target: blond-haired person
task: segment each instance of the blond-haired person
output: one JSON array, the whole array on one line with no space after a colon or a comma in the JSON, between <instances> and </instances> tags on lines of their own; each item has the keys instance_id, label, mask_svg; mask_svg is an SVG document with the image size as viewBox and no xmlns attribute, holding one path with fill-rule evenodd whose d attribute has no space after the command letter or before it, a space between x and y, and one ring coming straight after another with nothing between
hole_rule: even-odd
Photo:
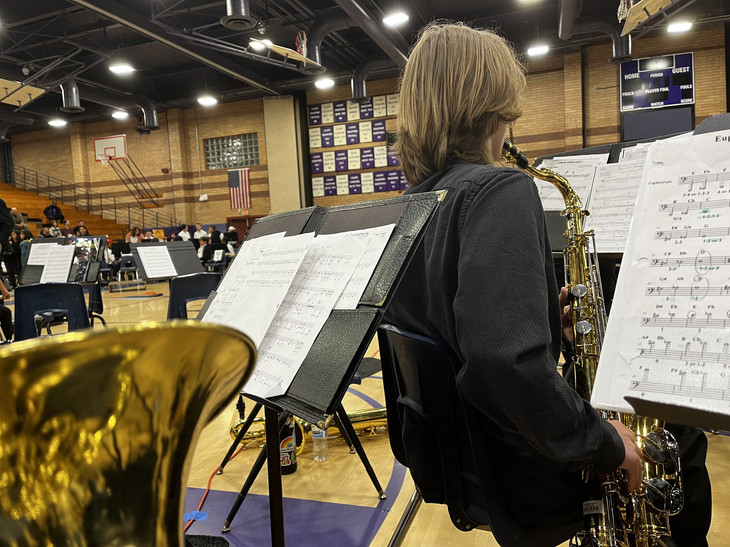
<instances>
[{"instance_id":1,"label":"blond-haired person","mask_svg":"<svg viewBox=\"0 0 730 547\"><path fill-rule=\"evenodd\" d=\"M444 342L454 349L463 364L455 379L486 451L477 455L485 470L485 496L494 536L503 546L554 546L582 528L582 502L588 499L580 472L587 467L604 474L621 467L629 471L631 488L639 487L640 457L631 432L618 422L607 422L569 387L557 370L562 331L561 309L542 207L534 181L516 169L498 166L506 128L521 115L526 87L525 71L506 42L493 32L460 25L434 24L424 29L408 60L401 83L396 147L412 193L444 190L448 191L387 311L386 322Z\"/></svg>"}]
</instances>

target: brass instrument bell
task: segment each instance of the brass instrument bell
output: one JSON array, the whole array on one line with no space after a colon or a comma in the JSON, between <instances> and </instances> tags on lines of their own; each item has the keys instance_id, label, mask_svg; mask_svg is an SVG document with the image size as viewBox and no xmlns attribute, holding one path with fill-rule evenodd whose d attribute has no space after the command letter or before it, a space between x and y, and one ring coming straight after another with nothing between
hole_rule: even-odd
<instances>
[{"instance_id":1,"label":"brass instrument bell","mask_svg":"<svg viewBox=\"0 0 730 547\"><path fill-rule=\"evenodd\" d=\"M31 545L177 546L182 544L183 495L190 460L189 449L194 446L203 426L236 394L252 373L256 352L253 342L245 335L227 327L187 321L165 323L141 323L132 327L100 331L79 331L55 337L18 342L0 349L0 468L0 544L12 546Z\"/></svg>"}]
</instances>

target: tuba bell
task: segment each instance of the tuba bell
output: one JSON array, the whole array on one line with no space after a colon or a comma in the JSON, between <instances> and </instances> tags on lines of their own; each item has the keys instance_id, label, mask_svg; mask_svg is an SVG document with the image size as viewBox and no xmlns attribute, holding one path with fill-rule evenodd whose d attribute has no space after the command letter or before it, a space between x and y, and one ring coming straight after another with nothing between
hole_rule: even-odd
<instances>
[{"instance_id":1,"label":"tuba bell","mask_svg":"<svg viewBox=\"0 0 730 547\"><path fill-rule=\"evenodd\" d=\"M55 337L15 343L0 349L0 497L0 544L11 546L42 545L106 546L153 545L162 547L182 545L182 495L189 466L189 448L194 445L203 426L236 394L252 372L256 352L253 342L246 335L226 327L187 321L166 323L141 323L132 327L101 331L83 330Z\"/></svg>"}]
</instances>

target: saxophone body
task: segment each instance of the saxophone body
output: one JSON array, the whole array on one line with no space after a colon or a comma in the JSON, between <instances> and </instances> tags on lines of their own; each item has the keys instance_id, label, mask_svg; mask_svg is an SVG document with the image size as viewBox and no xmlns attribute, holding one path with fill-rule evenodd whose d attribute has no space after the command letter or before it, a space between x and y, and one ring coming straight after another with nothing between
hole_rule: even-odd
<instances>
[{"instance_id":1,"label":"saxophone body","mask_svg":"<svg viewBox=\"0 0 730 547\"><path fill-rule=\"evenodd\" d=\"M570 544L576 547L662 547L670 536L668 517L679 512L684 504L677 442L659 420L625 413L599 411L605 419L617 419L635 433L637 443L643 455L642 487L637 493L629 493L622 471L617 470L605 477L587 473L592 499L585 502L583 508L585 527ZM583 209L579 198L565 178L548 169L540 169L531 164L518 148L508 141L504 142L502 157L533 176L551 183L560 191L566 206L562 214L567 224L565 235L568 245L564 250L565 274L565 285L568 290L574 335L573 378L576 391L586 400L590 399L595 380L607 319L593 232L584 230L584 221L589 212Z\"/></svg>"}]
</instances>

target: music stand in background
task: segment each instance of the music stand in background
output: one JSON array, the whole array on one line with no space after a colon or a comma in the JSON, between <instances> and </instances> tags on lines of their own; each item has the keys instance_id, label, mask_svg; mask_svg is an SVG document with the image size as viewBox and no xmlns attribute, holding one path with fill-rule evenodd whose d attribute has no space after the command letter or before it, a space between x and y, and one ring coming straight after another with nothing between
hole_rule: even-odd
<instances>
[{"instance_id":1,"label":"music stand in background","mask_svg":"<svg viewBox=\"0 0 730 547\"><path fill-rule=\"evenodd\" d=\"M140 277L144 280L164 280L176 276L197 273L204 271L192 242L183 240L170 242L162 241L131 244L131 253L135 260ZM155 265L147 262L145 254L151 249L161 252L169 258L175 270L163 275L155 269Z\"/></svg>"},{"instance_id":2,"label":"music stand in background","mask_svg":"<svg viewBox=\"0 0 730 547\"><path fill-rule=\"evenodd\" d=\"M329 208L315 207L259 219L249 232L247 239L284 232L288 235L303 233L332 234L395 224L395 228L356 309L332 311L285 395L268 398L246 395L257 403L221 465L220 472L261 406L265 408L266 442L227 517L223 529L227 531L263 464L267 461L272 545L281 546L285 545L283 511L283 500L278 441L280 431L288 415L294 415L325 428L333 421L340 421L343 434L355 448L380 496L385 497L382 489L342 405L342 400L374 335L407 264L421 239L424 228L432 217L440 198L439 193L424 193L364 203ZM214 298L213 293L201 312L201 318Z\"/></svg>"}]
</instances>

